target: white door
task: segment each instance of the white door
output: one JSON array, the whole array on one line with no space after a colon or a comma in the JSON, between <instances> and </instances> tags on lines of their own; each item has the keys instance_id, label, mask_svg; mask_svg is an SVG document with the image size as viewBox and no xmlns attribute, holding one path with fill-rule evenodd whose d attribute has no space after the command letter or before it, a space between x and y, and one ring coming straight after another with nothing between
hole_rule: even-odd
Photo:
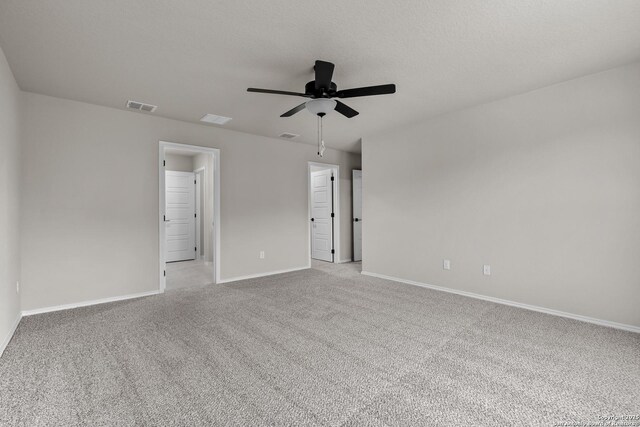
<instances>
[{"instance_id":1,"label":"white door","mask_svg":"<svg viewBox=\"0 0 640 427\"><path fill-rule=\"evenodd\" d=\"M166 244L166 262L189 260L195 259L196 252L195 241L195 176L193 172L165 171L165 199L166 203L165 210Z\"/></svg>"},{"instance_id":2,"label":"white door","mask_svg":"<svg viewBox=\"0 0 640 427\"><path fill-rule=\"evenodd\" d=\"M352 181L353 187L353 234L354 256L354 261L362 261L362 170L353 170L353 177Z\"/></svg>"},{"instance_id":3,"label":"white door","mask_svg":"<svg viewBox=\"0 0 640 427\"><path fill-rule=\"evenodd\" d=\"M312 258L332 262L333 258L332 250L333 248L333 223L332 219L333 201L332 170L321 170L323 171L311 172L311 230Z\"/></svg>"}]
</instances>

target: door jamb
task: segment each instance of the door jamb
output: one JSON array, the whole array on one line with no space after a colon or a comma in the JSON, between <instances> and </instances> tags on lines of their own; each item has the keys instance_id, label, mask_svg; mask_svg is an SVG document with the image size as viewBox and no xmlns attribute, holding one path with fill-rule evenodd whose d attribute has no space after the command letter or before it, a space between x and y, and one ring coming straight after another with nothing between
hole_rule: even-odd
<instances>
[{"instance_id":1,"label":"door jamb","mask_svg":"<svg viewBox=\"0 0 640 427\"><path fill-rule=\"evenodd\" d=\"M341 258L340 243L340 187L339 183L340 179L340 169L339 165L314 162L309 161L307 171L307 185L308 201L307 236L308 242L307 246L308 250L309 268L311 267L311 220L311 178L310 180L312 166L319 167L332 170L334 178L333 185L333 202L334 212L333 243L332 241L334 252L333 263L339 263Z\"/></svg>"},{"instance_id":2,"label":"door jamb","mask_svg":"<svg viewBox=\"0 0 640 427\"><path fill-rule=\"evenodd\" d=\"M203 221L202 206L201 193L206 191L206 186L203 188L204 183L205 167L201 167L193 171L195 177L196 183L196 192L195 196L196 204L196 221L195 225L196 235L196 246L197 250L196 259L200 261L204 257L200 254L203 252L202 243L200 238L201 230L200 222Z\"/></svg>"},{"instance_id":3,"label":"door jamb","mask_svg":"<svg viewBox=\"0 0 640 427\"><path fill-rule=\"evenodd\" d=\"M362 217L362 169L352 169L352 186L351 190L352 198L352 214L353 212L352 219L352 259L355 263L356 254L355 253L355 222L353 217L355 217L355 199L354 184L356 175L359 174L361 182L361 189L360 198L361 205L360 207ZM360 262L362 259L362 242L360 247L361 253L360 252L361 257ZM362 230L361 232L361 240L362 238ZM360 222L362 219L360 217Z\"/></svg>"},{"instance_id":4,"label":"door jamb","mask_svg":"<svg viewBox=\"0 0 640 427\"><path fill-rule=\"evenodd\" d=\"M165 149L172 148L213 155L214 194L213 201L213 220L214 224L213 237L213 283L219 283L221 274L220 271L220 210L220 149L214 148L183 144L165 141L159 141L159 155L158 172L159 184L158 188L159 196L158 222L159 242L159 292L162 293L166 290L166 261L165 259L166 233L164 221L165 211Z\"/></svg>"}]
</instances>

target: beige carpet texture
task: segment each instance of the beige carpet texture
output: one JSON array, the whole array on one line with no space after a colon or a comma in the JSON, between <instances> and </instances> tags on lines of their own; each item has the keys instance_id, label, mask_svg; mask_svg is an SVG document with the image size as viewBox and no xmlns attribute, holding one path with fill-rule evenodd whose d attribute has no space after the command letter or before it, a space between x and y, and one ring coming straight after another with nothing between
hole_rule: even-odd
<instances>
[{"instance_id":1,"label":"beige carpet texture","mask_svg":"<svg viewBox=\"0 0 640 427\"><path fill-rule=\"evenodd\" d=\"M22 322L0 361L0 426L533 426L551 426L566 423L596 423L604 417L640 414L640 335L451 294L359 275L359 264L327 265L301 271L221 285L192 287L150 297L27 317Z\"/></svg>"}]
</instances>

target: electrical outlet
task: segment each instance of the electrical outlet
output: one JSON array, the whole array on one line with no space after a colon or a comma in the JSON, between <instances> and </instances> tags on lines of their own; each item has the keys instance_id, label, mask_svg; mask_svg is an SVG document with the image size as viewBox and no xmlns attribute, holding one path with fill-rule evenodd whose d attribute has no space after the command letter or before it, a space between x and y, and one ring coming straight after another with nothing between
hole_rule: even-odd
<instances>
[{"instance_id":1,"label":"electrical outlet","mask_svg":"<svg viewBox=\"0 0 640 427\"><path fill-rule=\"evenodd\" d=\"M259 256L260 259L264 259L265 257L265 251L260 251Z\"/></svg>"},{"instance_id":2,"label":"electrical outlet","mask_svg":"<svg viewBox=\"0 0 640 427\"><path fill-rule=\"evenodd\" d=\"M443 261L443 269L446 270L450 270L451 268L451 264L450 260L446 259L444 260Z\"/></svg>"},{"instance_id":3,"label":"electrical outlet","mask_svg":"<svg viewBox=\"0 0 640 427\"><path fill-rule=\"evenodd\" d=\"M16 283L16 291L19 295L20 289L20 284L18 280Z\"/></svg>"},{"instance_id":4,"label":"electrical outlet","mask_svg":"<svg viewBox=\"0 0 640 427\"><path fill-rule=\"evenodd\" d=\"M489 265L484 265L483 268L483 274L487 276L490 276L491 274L491 266Z\"/></svg>"}]
</instances>

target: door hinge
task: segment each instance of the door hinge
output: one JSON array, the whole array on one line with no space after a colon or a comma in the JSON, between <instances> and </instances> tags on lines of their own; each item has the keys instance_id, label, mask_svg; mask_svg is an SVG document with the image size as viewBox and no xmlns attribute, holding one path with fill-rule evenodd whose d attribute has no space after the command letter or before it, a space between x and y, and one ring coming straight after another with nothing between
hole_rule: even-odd
<instances>
[{"instance_id":1,"label":"door hinge","mask_svg":"<svg viewBox=\"0 0 640 427\"><path fill-rule=\"evenodd\" d=\"M331 254L334 254L335 252L335 251L333 248L331 251Z\"/></svg>"},{"instance_id":2,"label":"door hinge","mask_svg":"<svg viewBox=\"0 0 640 427\"><path fill-rule=\"evenodd\" d=\"M194 184L196 184L196 180L194 180Z\"/></svg>"},{"instance_id":3,"label":"door hinge","mask_svg":"<svg viewBox=\"0 0 640 427\"><path fill-rule=\"evenodd\" d=\"M163 215L163 220L166 221L166 215Z\"/></svg>"},{"instance_id":4,"label":"door hinge","mask_svg":"<svg viewBox=\"0 0 640 427\"><path fill-rule=\"evenodd\" d=\"M163 167L167 166L166 165L166 161L164 159L163 161Z\"/></svg>"},{"instance_id":5,"label":"door hinge","mask_svg":"<svg viewBox=\"0 0 640 427\"><path fill-rule=\"evenodd\" d=\"M197 247L194 247L194 251L197 251Z\"/></svg>"},{"instance_id":6,"label":"door hinge","mask_svg":"<svg viewBox=\"0 0 640 427\"><path fill-rule=\"evenodd\" d=\"M166 270L164 270L164 275L166 278Z\"/></svg>"},{"instance_id":7,"label":"door hinge","mask_svg":"<svg viewBox=\"0 0 640 427\"><path fill-rule=\"evenodd\" d=\"M194 218L197 218L197 213L194 213Z\"/></svg>"},{"instance_id":8,"label":"door hinge","mask_svg":"<svg viewBox=\"0 0 640 427\"><path fill-rule=\"evenodd\" d=\"M331 214L331 218L334 218L334 214L333 211Z\"/></svg>"},{"instance_id":9,"label":"door hinge","mask_svg":"<svg viewBox=\"0 0 640 427\"><path fill-rule=\"evenodd\" d=\"M331 176L331 181L334 181L334 176Z\"/></svg>"}]
</instances>

